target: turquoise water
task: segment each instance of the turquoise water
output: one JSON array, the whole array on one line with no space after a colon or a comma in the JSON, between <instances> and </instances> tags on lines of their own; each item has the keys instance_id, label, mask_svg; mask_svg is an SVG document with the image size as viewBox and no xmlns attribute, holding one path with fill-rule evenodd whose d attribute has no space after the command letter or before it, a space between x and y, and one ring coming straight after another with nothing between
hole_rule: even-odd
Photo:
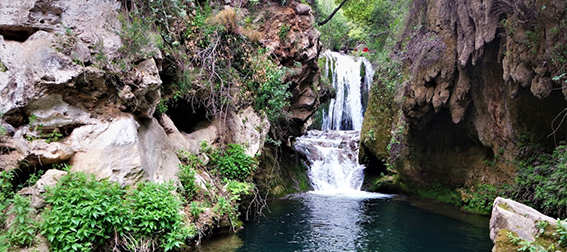
<instances>
[{"instance_id":1,"label":"turquoise water","mask_svg":"<svg viewBox=\"0 0 567 252\"><path fill-rule=\"evenodd\" d=\"M361 251L406 252L415 251L423 252L432 251L490 251L493 246L489 238L488 218L484 217L464 214L448 206L425 202L410 202L393 198L385 198L380 195L353 197L334 196L307 193L269 202L270 211L265 213L265 217L256 221L245 223L244 229L240 231L234 236L221 239L215 242L205 243L200 251Z\"/></svg>"}]
</instances>

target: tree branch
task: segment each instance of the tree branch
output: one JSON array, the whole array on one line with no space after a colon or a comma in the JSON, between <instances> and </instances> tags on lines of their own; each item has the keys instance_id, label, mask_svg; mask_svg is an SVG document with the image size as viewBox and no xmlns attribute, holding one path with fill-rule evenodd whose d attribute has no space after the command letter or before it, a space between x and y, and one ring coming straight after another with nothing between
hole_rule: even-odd
<instances>
[{"instance_id":1,"label":"tree branch","mask_svg":"<svg viewBox=\"0 0 567 252\"><path fill-rule=\"evenodd\" d=\"M319 26L321 26L327 23L336 13L348 0L343 0L341 3L324 21L318 23Z\"/></svg>"}]
</instances>

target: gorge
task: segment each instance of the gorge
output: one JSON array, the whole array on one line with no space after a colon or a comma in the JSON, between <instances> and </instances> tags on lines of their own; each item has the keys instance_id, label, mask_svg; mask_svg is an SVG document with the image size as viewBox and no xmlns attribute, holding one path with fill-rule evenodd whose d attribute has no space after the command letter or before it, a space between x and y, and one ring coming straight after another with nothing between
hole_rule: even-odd
<instances>
[{"instance_id":1,"label":"gorge","mask_svg":"<svg viewBox=\"0 0 567 252\"><path fill-rule=\"evenodd\" d=\"M517 251L522 248L541 251L563 251L567 234L563 219L567 217L566 83L567 77L567 3L562 0L395 0L391 1L285 0L23 0L0 2L0 241L0 251L175 251L207 249L199 246L210 238L226 235L238 244L232 250L261 251L263 246L300 251L440 251L487 251Z\"/></svg>"}]
</instances>

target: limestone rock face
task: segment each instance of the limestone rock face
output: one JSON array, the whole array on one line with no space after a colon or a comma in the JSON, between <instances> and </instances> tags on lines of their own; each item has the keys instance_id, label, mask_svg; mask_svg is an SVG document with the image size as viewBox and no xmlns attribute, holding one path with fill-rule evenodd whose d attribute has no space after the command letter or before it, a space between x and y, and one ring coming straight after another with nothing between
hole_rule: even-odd
<instances>
[{"instance_id":1,"label":"limestone rock face","mask_svg":"<svg viewBox=\"0 0 567 252\"><path fill-rule=\"evenodd\" d=\"M404 85L401 106L403 123L396 123L404 127L392 129L402 148L393 155L400 174L408 184L427 187L437 182L453 188L484 183L508 182L515 174L515 168L510 163L520 152L521 138L543 139L542 144L551 147L556 146L552 138L563 140L566 136L563 124L560 131L553 131L558 125L552 121L564 110L565 96L565 83L564 65L557 63L563 50L555 45L565 44L567 38L563 35L567 28L563 23L567 5L565 1L527 1L522 0L506 1L489 0L457 1L446 0L436 1L415 1L409 20L414 24L410 25L407 34L410 39L407 45L404 63L410 78ZM486 161L492 161L495 165L488 165Z\"/></svg>"},{"instance_id":2,"label":"limestone rock face","mask_svg":"<svg viewBox=\"0 0 567 252\"><path fill-rule=\"evenodd\" d=\"M253 157L260 152L260 150L263 146L265 140L270 127L270 124L266 116L260 116L254 111L252 107L247 107L247 108L239 111L232 116L232 120L229 124L231 128L233 142L240 144L246 148L246 154Z\"/></svg>"},{"instance_id":3,"label":"limestone rock face","mask_svg":"<svg viewBox=\"0 0 567 252\"><path fill-rule=\"evenodd\" d=\"M117 118L111 122L103 122L98 124L85 126L74 129L67 142L77 151L70 161L73 171L83 171L95 174L97 179L108 178L123 185L136 183L142 180L161 181L175 180L179 160L163 129L155 119L138 122L130 115Z\"/></svg>"},{"instance_id":4,"label":"limestone rock face","mask_svg":"<svg viewBox=\"0 0 567 252\"><path fill-rule=\"evenodd\" d=\"M0 72L0 111L8 123L15 127L25 123L25 119L35 114L37 106L51 105L58 100L89 112L99 114L103 113L102 103L110 98L107 94L115 88L129 91L133 96L121 95L123 106L116 106L125 111L136 113L139 117L150 118L160 97L158 88L161 84L155 59L141 60L135 59L136 63L128 73L118 77L118 83L110 84L108 73L101 68L116 68L108 62L119 58L119 50L122 45L118 31L121 27L117 17L121 2L104 0L83 1L79 2L66 0L50 1L34 0L3 2L0 11L0 61L6 70ZM50 98L51 95L60 95L59 98ZM104 62L95 58L105 58ZM73 113L66 117L74 117Z\"/></svg>"},{"instance_id":5,"label":"limestone rock face","mask_svg":"<svg viewBox=\"0 0 567 252\"><path fill-rule=\"evenodd\" d=\"M83 1L61 0L0 1L0 126L0 170L22 169L22 163L38 169L50 169L52 164L67 162L73 166L72 170L93 173L99 179L108 179L124 185L134 184L142 180L161 181L175 180L179 162L175 152L182 149L198 154L202 140L219 147L227 143L238 143L245 146L249 155L256 156L263 147L270 125L265 116L259 114L247 103L228 108L223 118L211 118L207 115L196 116L198 122L192 122L192 118L184 118L193 129L178 129L168 117L154 112L161 98L162 78L172 85L171 76L163 77L163 58L156 42L151 42L138 52L124 52L130 48L122 42L120 10L128 4L118 0L95 0ZM287 136L298 134L328 92L317 88L319 73L317 61L321 45L318 41L320 34L313 26L313 18L310 6L293 2L286 6L262 4L265 21L260 29L265 37L260 41L276 58L277 63L293 69L285 78L293 95L290 112ZM280 39L278 32L284 24L289 28L289 33ZM234 6L246 5L246 1L223 1ZM193 104L187 104L187 110L194 109Z\"/></svg>"},{"instance_id":6,"label":"limestone rock face","mask_svg":"<svg viewBox=\"0 0 567 252\"><path fill-rule=\"evenodd\" d=\"M319 79L321 74L318 65L318 59L322 46L319 40L320 32L314 28L314 18L308 5L293 2L285 7L271 7L266 14L267 19L261 29L264 35L264 39L261 42L275 54L282 65L292 69L285 79L285 83L291 83L290 89L293 95L290 108L291 115L290 122L292 126L297 131L289 132L289 135L298 135L302 134L302 127L307 121L316 111L320 104L330 98L328 87L319 85ZM280 36L280 30L289 30L285 36Z\"/></svg>"}]
</instances>

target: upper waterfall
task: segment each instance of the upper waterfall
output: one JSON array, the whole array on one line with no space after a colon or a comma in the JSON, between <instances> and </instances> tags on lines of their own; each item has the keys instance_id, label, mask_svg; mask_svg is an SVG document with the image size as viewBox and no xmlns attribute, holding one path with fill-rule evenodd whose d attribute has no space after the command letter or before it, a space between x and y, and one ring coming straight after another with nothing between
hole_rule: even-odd
<instances>
[{"instance_id":1,"label":"upper waterfall","mask_svg":"<svg viewBox=\"0 0 567 252\"><path fill-rule=\"evenodd\" d=\"M374 72L372 65L366 58L346 55L337 52L327 51L321 54L326 60L323 72L324 77L330 79L333 87L336 91L336 97L330 101L328 109L323 109L323 117L322 130L360 130L362 127L363 116L366 105L367 95L371 85Z\"/></svg>"}]
</instances>

